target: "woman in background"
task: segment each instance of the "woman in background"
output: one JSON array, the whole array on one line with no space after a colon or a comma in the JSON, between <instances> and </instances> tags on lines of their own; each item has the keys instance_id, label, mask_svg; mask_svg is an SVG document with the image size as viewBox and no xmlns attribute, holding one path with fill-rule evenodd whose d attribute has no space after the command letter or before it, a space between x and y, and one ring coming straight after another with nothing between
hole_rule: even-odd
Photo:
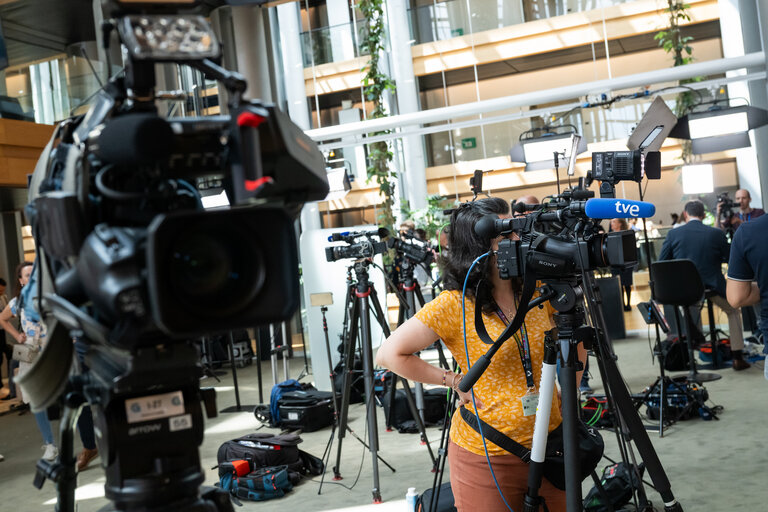
<instances>
[{"instance_id":1,"label":"woman in background","mask_svg":"<svg viewBox=\"0 0 768 512\"><path fill-rule=\"evenodd\" d=\"M14 296L0 314L0 326L20 344L36 345L41 350L46 341L46 327L41 321L32 319L25 309L21 295L22 288L28 284L33 268L33 262L25 261L18 265L15 272L16 284ZM54 460L58 454L58 450L55 444L51 424L45 410L34 414L38 427L44 441L43 447L44 451L43 459L50 461ZM23 375L33 364L19 360L19 376ZM9 320L13 317L18 317L21 331L16 330ZM21 397L27 405L30 401L25 394Z\"/></svg>"}]
</instances>

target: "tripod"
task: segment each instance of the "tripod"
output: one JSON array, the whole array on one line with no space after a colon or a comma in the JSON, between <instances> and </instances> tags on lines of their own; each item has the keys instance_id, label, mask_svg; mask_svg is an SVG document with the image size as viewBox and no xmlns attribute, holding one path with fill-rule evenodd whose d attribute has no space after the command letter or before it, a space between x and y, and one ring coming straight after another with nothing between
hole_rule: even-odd
<instances>
[{"instance_id":1,"label":"tripod","mask_svg":"<svg viewBox=\"0 0 768 512\"><path fill-rule=\"evenodd\" d=\"M381 503L378 464L378 430L374 400L373 363L370 316L372 305L374 317L388 338L390 332L386 317L380 305L376 291L369 279L368 268L371 262L368 258L354 261L352 268L355 274L356 283L348 277L348 292L344 311L350 311L344 331L347 335L344 340L344 355L346 359L341 406L339 410L339 420L336 464L333 468L335 481L341 479L340 466L343 440L347 429L349 404L354 360L358 339L358 324L359 326L359 340L362 356L368 438L368 448L372 455L373 473L373 485L372 494L374 503ZM400 377L409 407L423 438L426 439L425 427L418 412L410 386L406 379ZM427 447L433 463L435 459L427 442ZM385 463L388 468L395 471L393 467Z\"/></svg>"},{"instance_id":2,"label":"tripod","mask_svg":"<svg viewBox=\"0 0 768 512\"><path fill-rule=\"evenodd\" d=\"M400 267L399 285L404 295L398 294L400 301L398 315L398 327L414 315L416 308L416 300L418 299L419 305L423 307L425 303L422 293L418 284L414 277L414 265L407 257L403 257ZM389 400L390 406L386 416L386 428L388 432L392 430L392 414L394 410L394 406L396 394L396 386L397 380L393 378L389 390ZM415 401L419 416L422 422L424 421L424 392L423 385L418 381L415 385ZM421 443L426 443L426 438L424 432L422 431Z\"/></svg>"},{"instance_id":3,"label":"tripod","mask_svg":"<svg viewBox=\"0 0 768 512\"><path fill-rule=\"evenodd\" d=\"M683 510L672 493L670 483L633 404L616 364L616 358L607 340L607 330L602 311L599 290L591 273L585 271L578 277L549 279L543 278L549 289L542 293L559 313L555 315L562 366L560 377L563 399L563 427L565 475L567 510L573 512L582 510L582 503L576 426L578 412L576 344L594 333L593 348L604 385L607 399L616 413L617 423L616 433L623 461L628 461L631 455L633 470L638 482L641 481L634 455L627 443L628 439L632 439L645 463L655 487L664 501L665 511L674 512ZM528 511L538 510L541 473L546 445L549 416L541 407L547 401L542 388L535 426L540 424L538 436L535 430L531 455L532 465L527 495ZM490 362L490 358L507 338L503 335L473 366L460 386L471 387ZM528 268L522 295L524 304L530 296L536 279L531 268ZM638 488L640 503L637 509L644 511L652 510L642 487ZM594 331L585 325L584 298L588 304ZM522 323L517 316L511 325L513 332ZM542 375L550 375L550 379L554 378L552 371L542 371Z\"/></svg>"},{"instance_id":4,"label":"tripod","mask_svg":"<svg viewBox=\"0 0 768 512\"><path fill-rule=\"evenodd\" d=\"M332 400L331 400L333 411L334 421L332 425L331 434L322 457L325 468L327 463L330 458L332 444L335 437L336 430L339 426L339 409L337 395L334 384L336 375L332 364L330 345L326 315L328 308L324 304L321 308L323 320L323 328L326 346L326 353L328 361L330 379L332 387ZM369 445L361 438L345 423L345 429L358 441L367 449L370 449ZM322 488L324 482L325 472L323 473L317 495L321 494ZM394 469L385 461L381 457L377 455L378 459L388 467L394 471ZM339 477L333 479L341 479L340 475Z\"/></svg>"}]
</instances>

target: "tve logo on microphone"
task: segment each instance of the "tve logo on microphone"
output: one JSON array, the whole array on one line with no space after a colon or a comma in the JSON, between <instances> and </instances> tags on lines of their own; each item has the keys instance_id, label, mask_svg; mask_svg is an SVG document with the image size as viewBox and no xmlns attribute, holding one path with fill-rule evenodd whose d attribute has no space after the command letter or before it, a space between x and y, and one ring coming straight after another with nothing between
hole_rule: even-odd
<instances>
[{"instance_id":1,"label":"tve logo on microphone","mask_svg":"<svg viewBox=\"0 0 768 512\"><path fill-rule=\"evenodd\" d=\"M652 203L622 199L594 198L586 201L585 212L588 217L600 219L623 218L646 218L655 215L655 207Z\"/></svg>"}]
</instances>

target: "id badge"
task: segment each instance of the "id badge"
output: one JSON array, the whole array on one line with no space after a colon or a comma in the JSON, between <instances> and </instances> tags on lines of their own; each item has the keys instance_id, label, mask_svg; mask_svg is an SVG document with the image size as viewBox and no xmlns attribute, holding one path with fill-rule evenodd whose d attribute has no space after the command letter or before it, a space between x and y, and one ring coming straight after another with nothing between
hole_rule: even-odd
<instances>
[{"instance_id":1,"label":"id badge","mask_svg":"<svg viewBox=\"0 0 768 512\"><path fill-rule=\"evenodd\" d=\"M521 399L522 407L524 416L528 416L535 415L537 410L538 402L539 398L539 394L531 391L527 392Z\"/></svg>"}]
</instances>

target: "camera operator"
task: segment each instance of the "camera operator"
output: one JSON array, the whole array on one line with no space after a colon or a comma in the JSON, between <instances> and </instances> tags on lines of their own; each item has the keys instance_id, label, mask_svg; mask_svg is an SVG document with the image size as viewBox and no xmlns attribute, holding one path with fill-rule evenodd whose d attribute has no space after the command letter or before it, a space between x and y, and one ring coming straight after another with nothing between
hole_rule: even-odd
<instances>
[{"instance_id":1,"label":"camera operator","mask_svg":"<svg viewBox=\"0 0 768 512\"><path fill-rule=\"evenodd\" d=\"M728 269L727 294L728 302L735 308L741 307L761 302L760 323L764 343L768 338L768 246L764 243L768 233L768 217L763 217L744 226L735 233L731 246L731 251ZM766 379L768 379L768 367L764 370ZM764 353L768 353L766 349L764 345Z\"/></svg>"},{"instance_id":2,"label":"camera operator","mask_svg":"<svg viewBox=\"0 0 768 512\"><path fill-rule=\"evenodd\" d=\"M760 217L766 213L763 209L755 208L750 208L751 197L750 193L745 189L738 189L734 198L735 203L739 205L739 209L736 213L732 213L727 219L721 220L722 201L718 201L717 207L716 224L717 227L727 230L731 228L735 231L744 223Z\"/></svg>"},{"instance_id":3,"label":"camera operator","mask_svg":"<svg viewBox=\"0 0 768 512\"><path fill-rule=\"evenodd\" d=\"M477 335L474 322L475 307L482 308L484 322L491 337L496 339L516 314L520 281L504 282L496 270L496 255L485 258L472 271L466 285L466 293L470 299L462 307L461 298L465 280L473 262L490 249L496 250L501 237L490 240L475 234L474 225L487 214L495 214L502 218L510 218L508 204L500 198L486 198L463 204L452 213L449 242L451 250L445 259L445 291L396 330L378 351L377 363L409 379L429 384L449 386L458 393L460 406L473 410L471 393L459 392L458 386L464 376L437 368L413 355L441 338L465 373L467 361L462 324L462 309L465 309L466 337L470 361L475 362L488 348ZM552 328L552 309L548 302L545 308L535 308L528 313L523 327L515 338L516 342L502 345L493 362L474 387L477 412L482 420L526 447L531 446L535 415L524 415L523 408L537 393L544 348L544 332ZM456 413L450 428L451 443L448 452L452 488L457 510L507 511L490 475L481 436ZM488 451L496 477L507 501L514 510L521 510L527 485L528 466L520 458L487 441ZM541 490L550 511L565 511L565 493L544 479ZM552 397L553 404L549 427L550 432L563 422L556 397ZM527 385L524 368L528 364L532 365L534 385ZM580 360L585 360L585 351L579 346Z\"/></svg>"},{"instance_id":4,"label":"camera operator","mask_svg":"<svg viewBox=\"0 0 768 512\"><path fill-rule=\"evenodd\" d=\"M705 213L702 201L694 200L686 203L683 214L687 224L669 232L663 244L659 260L682 259L689 259L693 261L706 288L717 290L717 294L712 297L713 303L722 309L728 316L730 343L733 356L733 369L738 371L751 367L743 358L742 351L744 344L741 317L739 309L731 307L726 298L726 284L721 269L722 263L727 262L729 255L729 246L723 231L702 224ZM694 306L695 310L691 318L700 319L700 307Z\"/></svg>"}]
</instances>

